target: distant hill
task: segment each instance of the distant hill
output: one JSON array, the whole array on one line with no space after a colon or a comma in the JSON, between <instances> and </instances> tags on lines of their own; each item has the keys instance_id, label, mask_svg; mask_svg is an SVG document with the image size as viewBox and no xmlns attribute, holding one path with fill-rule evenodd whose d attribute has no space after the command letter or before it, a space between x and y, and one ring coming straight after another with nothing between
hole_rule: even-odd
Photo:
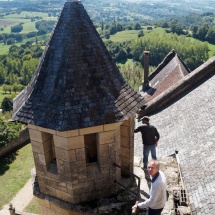
<instances>
[{"instance_id":1,"label":"distant hill","mask_svg":"<svg viewBox=\"0 0 215 215\"><path fill-rule=\"evenodd\" d=\"M115 19L120 22L131 22L136 21L140 22L146 20L156 20L162 18L189 15L187 14L194 13L215 12L215 0L208 0L204 1L194 0L152 0L148 1L144 0L98 0L82 0L81 2L83 3L90 16L94 22L101 22L102 20L107 23L111 22ZM63 6L64 0L20 0L4 1L0 0L0 16L2 12L3 13L5 8L9 10L13 8L30 11L36 10L42 12L46 11L50 11L52 8L60 10Z\"/></svg>"}]
</instances>

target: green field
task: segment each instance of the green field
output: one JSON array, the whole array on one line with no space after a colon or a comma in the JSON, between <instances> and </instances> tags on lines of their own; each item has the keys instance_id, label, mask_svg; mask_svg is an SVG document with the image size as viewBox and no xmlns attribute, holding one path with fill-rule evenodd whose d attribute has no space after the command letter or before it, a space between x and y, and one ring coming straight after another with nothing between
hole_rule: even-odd
<instances>
[{"instance_id":1,"label":"green field","mask_svg":"<svg viewBox=\"0 0 215 215\"><path fill-rule=\"evenodd\" d=\"M28 145L4 158L0 158L0 182L1 192L0 205L0 209L1 209L3 205L10 202L10 201L16 194L25 184L29 179L31 176L30 172L34 165L33 157L30 144L28 144Z\"/></svg>"},{"instance_id":2,"label":"green field","mask_svg":"<svg viewBox=\"0 0 215 215\"><path fill-rule=\"evenodd\" d=\"M138 35L137 37L139 30L125 30L127 31L122 31L115 34L116 35L111 35L110 39L108 39L114 42L121 42L130 40L138 38ZM104 42L106 40L105 38Z\"/></svg>"},{"instance_id":3,"label":"green field","mask_svg":"<svg viewBox=\"0 0 215 215\"><path fill-rule=\"evenodd\" d=\"M0 33L11 33L11 27L20 23L24 23L23 26L23 31L20 33L28 33L33 31L37 31L35 27L35 22L39 21L40 20L36 20L32 22L31 18L38 17L42 17L42 19L47 20L57 20L57 17L50 17L49 18L48 13L36 12L22 12L19 14L11 14L3 17L5 18L1 19L0 20L0 28L3 28L3 32L2 30Z\"/></svg>"}]
</instances>

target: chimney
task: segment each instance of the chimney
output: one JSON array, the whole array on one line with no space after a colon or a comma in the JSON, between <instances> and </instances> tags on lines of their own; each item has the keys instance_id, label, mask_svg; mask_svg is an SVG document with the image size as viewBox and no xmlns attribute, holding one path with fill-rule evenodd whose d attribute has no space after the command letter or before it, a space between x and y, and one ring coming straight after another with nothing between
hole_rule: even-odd
<instances>
[{"instance_id":1,"label":"chimney","mask_svg":"<svg viewBox=\"0 0 215 215\"><path fill-rule=\"evenodd\" d=\"M148 78L149 74L149 61L150 51L145 51L143 52L144 54L144 78L142 86L142 90L144 93L149 86L149 82Z\"/></svg>"}]
</instances>

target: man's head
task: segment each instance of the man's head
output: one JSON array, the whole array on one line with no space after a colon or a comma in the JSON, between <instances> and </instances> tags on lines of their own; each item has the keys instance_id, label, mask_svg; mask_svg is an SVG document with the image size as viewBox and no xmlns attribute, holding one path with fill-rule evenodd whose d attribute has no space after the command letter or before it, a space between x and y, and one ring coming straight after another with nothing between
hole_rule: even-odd
<instances>
[{"instance_id":1,"label":"man's head","mask_svg":"<svg viewBox=\"0 0 215 215\"><path fill-rule=\"evenodd\" d=\"M159 161L155 160L154 161L153 159L149 161L147 167L148 172L150 176L154 177L159 171L160 167L160 165Z\"/></svg>"},{"instance_id":2,"label":"man's head","mask_svg":"<svg viewBox=\"0 0 215 215\"><path fill-rule=\"evenodd\" d=\"M144 124L148 124L150 119L149 118L148 116L143 116L141 119L142 123Z\"/></svg>"}]
</instances>

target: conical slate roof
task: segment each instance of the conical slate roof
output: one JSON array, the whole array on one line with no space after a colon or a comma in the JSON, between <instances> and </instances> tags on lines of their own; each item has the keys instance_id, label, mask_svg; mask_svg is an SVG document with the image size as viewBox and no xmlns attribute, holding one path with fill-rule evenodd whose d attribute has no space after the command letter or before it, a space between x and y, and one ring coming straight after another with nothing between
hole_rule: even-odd
<instances>
[{"instance_id":1,"label":"conical slate roof","mask_svg":"<svg viewBox=\"0 0 215 215\"><path fill-rule=\"evenodd\" d=\"M81 2L68 0L65 3L58 21L52 34L32 80L26 88L15 98L14 103L13 120L20 121L29 124L60 131L71 130L112 123L123 121L133 116L144 102L143 98L125 82L89 17Z\"/></svg>"}]
</instances>

